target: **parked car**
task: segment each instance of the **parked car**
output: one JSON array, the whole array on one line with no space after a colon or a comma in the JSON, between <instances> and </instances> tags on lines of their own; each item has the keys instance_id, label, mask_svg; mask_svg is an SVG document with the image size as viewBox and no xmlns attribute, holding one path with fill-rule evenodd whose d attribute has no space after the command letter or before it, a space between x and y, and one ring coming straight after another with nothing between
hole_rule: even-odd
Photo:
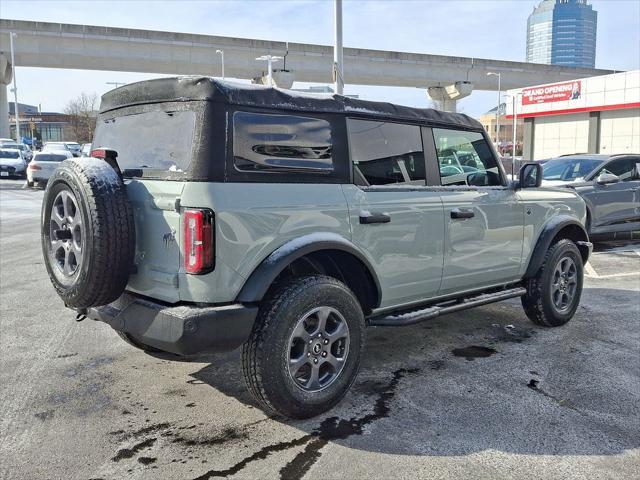
<instances>
[{"instance_id":1,"label":"parked car","mask_svg":"<svg viewBox=\"0 0 640 480\"><path fill-rule=\"evenodd\" d=\"M587 220L586 224L589 235L601 237L640 235L640 154L604 155L582 155L565 156L550 160L543 165L543 185L566 186L573 188L587 203Z\"/></svg>"},{"instance_id":2,"label":"parked car","mask_svg":"<svg viewBox=\"0 0 640 480\"><path fill-rule=\"evenodd\" d=\"M75 158L76 157L80 157L81 155L81 147L79 143L75 142L64 142Z\"/></svg>"},{"instance_id":3,"label":"parked car","mask_svg":"<svg viewBox=\"0 0 640 480\"><path fill-rule=\"evenodd\" d=\"M31 149L28 145L22 144L17 144L17 148L21 151L24 159L28 162L29 162L33 159L33 154Z\"/></svg>"},{"instance_id":4,"label":"parked car","mask_svg":"<svg viewBox=\"0 0 640 480\"><path fill-rule=\"evenodd\" d=\"M86 143L82 145L81 150L81 156L84 157L88 157L90 156L92 144L90 143Z\"/></svg>"},{"instance_id":5,"label":"parked car","mask_svg":"<svg viewBox=\"0 0 640 480\"><path fill-rule=\"evenodd\" d=\"M27 162L22 155L22 153L19 149L11 148L0 148L0 177L7 177L5 178L13 177L24 178L26 169Z\"/></svg>"},{"instance_id":6,"label":"parked car","mask_svg":"<svg viewBox=\"0 0 640 480\"><path fill-rule=\"evenodd\" d=\"M58 295L82 320L85 316L111 325L126 342L147 351L166 351L181 355L242 348L242 366L249 391L265 410L296 418L318 415L338 403L355 380L363 353L365 325L399 327L479 305L520 297L526 315L537 325L553 327L568 323L578 307L583 283L583 265L593 248L584 229L586 205L573 189L539 189L543 169L537 164L524 164L518 183L509 183L481 123L465 115L334 96L317 98L273 88L220 81L205 77L179 77L140 82L103 95L93 144L111 147L93 149L93 158L64 160L49 179L42 206L42 244L46 268ZM474 162L473 171L445 176L440 168L451 157Z\"/></svg>"},{"instance_id":7,"label":"parked car","mask_svg":"<svg viewBox=\"0 0 640 480\"><path fill-rule=\"evenodd\" d=\"M32 187L36 184L39 186L45 185L49 178L62 161L73 157L70 151L59 150L61 151L41 152L37 152L32 160L29 164L26 171L27 179L27 186Z\"/></svg>"},{"instance_id":8,"label":"parked car","mask_svg":"<svg viewBox=\"0 0 640 480\"><path fill-rule=\"evenodd\" d=\"M64 142L45 142L43 146L41 151L43 152L60 151L67 151L71 153L72 153L70 149L66 143Z\"/></svg>"}]
</instances>

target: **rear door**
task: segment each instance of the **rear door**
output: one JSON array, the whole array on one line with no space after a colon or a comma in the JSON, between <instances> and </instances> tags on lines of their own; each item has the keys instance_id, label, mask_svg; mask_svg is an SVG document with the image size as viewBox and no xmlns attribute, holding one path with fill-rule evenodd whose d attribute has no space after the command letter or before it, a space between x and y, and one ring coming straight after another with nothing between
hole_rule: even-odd
<instances>
[{"instance_id":1,"label":"rear door","mask_svg":"<svg viewBox=\"0 0 640 480\"><path fill-rule=\"evenodd\" d=\"M506 185L494 154L482 133L450 129L432 128L436 159L431 159L435 169L439 169L445 228L444 269L440 294L445 295L503 283L518 279L522 258L523 234L523 209L514 190Z\"/></svg>"},{"instance_id":2,"label":"rear door","mask_svg":"<svg viewBox=\"0 0 640 480\"><path fill-rule=\"evenodd\" d=\"M439 290L442 272L444 227L442 220L442 203L438 192L428 190L425 181L425 166L421 128L415 125L355 119L347 119L349 143L355 185L344 185L343 189L348 203L353 242L366 254L370 262L374 265L382 287L382 307L411 303L436 295Z\"/></svg>"},{"instance_id":3,"label":"rear door","mask_svg":"<svg viewBox=\"0 0 640 480\"><path fill-rule=\"evenodd\" d=\"M640 157L631 156L627 157L616 158L608 162L589 177L594 181L591 187L579 190L591 208L591 226L596 234L600 228L601 231L614 231L624 227L623 223L640 221L640 178L639 174L640 162ZM620 178L620 182L608 184L599 185L596 180L603 173L614 174Z\"/></svg>"}]
</instances>

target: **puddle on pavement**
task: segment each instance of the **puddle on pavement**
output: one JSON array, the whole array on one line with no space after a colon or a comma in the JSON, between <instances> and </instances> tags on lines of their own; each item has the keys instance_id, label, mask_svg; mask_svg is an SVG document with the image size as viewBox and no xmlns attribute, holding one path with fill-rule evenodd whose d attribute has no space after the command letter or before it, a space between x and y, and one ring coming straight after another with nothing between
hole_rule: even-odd
<instances>
[{"instance_id":1,"label":"puddle on pavement","mask_svg":"<svg viewBox=\"0 0 640 480\"><path fill-rule=\"evenodd\" d=\"M494 349L489 347L481 346L467 346L469 347L457 348L452 350L453 355L459 357L464 357L468 361L472 361L476 358L486 358L498 352Z\"/></svg>"}]
</instances>

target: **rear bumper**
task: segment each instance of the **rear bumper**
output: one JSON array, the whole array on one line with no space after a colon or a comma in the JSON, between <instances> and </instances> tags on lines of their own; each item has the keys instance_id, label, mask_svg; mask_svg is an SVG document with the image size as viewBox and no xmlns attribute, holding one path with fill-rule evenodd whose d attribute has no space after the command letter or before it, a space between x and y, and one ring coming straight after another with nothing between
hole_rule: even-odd
<instances>
[{"instance_id":1,"label":"rear bumper","mask_svg":"<svg viewBox=\"0 0 640 480\"><path fill-rule=\"evenodd\" d=\"M259 307L238 304L221 306L199 307L189 305L175 306L167 306L125 293L116 301L108 305L88 309L87 317L107 323L116 330L125 332L141 342L162 350L182 355L228 351L238 347L248 339Z\"/></svg>"}]
</instances>

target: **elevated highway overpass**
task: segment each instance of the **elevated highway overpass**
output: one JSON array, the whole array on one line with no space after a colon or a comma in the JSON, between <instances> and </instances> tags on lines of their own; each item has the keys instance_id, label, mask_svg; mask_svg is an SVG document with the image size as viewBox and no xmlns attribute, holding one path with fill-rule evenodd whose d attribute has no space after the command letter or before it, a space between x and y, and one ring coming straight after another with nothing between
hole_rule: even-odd
<instances>
[{"instance_id":1,"label":"elevated highway overpass","mask_svg":"<svg viewBox=\"0 0 640 480\"><path fill-rule=\"evenodd\" d=\"M221 76L221 61L215 50L224 50L226 77L252 79L264 76L265 64L255 58L267 54L284 56L288 51L286 59L287 72L276 72L276 81L280 80L283 87L289 87L291 81L332 83L333 50L331 46L295 43L286 42L109 27L0 19L0 55L10 60L9 33L16 32L15 53L16 65L28 67L59 68L168 74L196 74ZM344 79L349 84L427 88L433 99L444 101L449 108L455 108L455 100L469 94L472 89L497 90L496 78L486 76L488 72L501 72L503 90L538 84L612 73L608 70L566 67L487 59L351 48L344 48ZM0 77L0 111L0 122L5 122L7 98L6 90L7 78Z\"/></svg>"}]
</instances>

